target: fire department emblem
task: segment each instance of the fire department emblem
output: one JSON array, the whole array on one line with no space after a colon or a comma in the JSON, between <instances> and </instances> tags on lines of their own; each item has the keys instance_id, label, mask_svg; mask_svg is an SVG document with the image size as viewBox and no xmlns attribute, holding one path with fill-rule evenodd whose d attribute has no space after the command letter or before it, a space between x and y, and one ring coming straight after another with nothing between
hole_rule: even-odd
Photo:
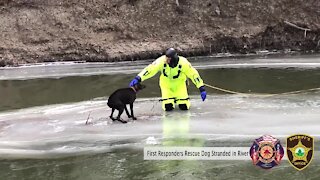
<instances>
[{"instance_id":1,"label":"fire department emblem","mask_svg":"<svg viewBox=\"0 0 320 180\"><path fill-rule=\"evenodd\" d=\"M269 169L279 164L284 154L284 150L279 140L269 135L265 135L253 141L253 144L250 149L250 154L253 164L265 169Z\"/></svg>"}]
</instances>

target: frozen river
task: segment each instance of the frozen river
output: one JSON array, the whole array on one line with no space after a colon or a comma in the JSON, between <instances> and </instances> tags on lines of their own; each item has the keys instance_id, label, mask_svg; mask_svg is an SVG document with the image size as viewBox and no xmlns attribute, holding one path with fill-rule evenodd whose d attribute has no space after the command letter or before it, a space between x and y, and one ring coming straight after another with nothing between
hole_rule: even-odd
<instances>
[{"instance_id":1,"label":"frozen river","mask_svg":"<svg viewBox=\"0 0 320 180\"><path fill-rule=\"evenodd\" d=\"M1 93L0 116L0 174L6 179L33 179L37 178L46 179L50 177L72 179L134 179L165 178L192 179L215 176L219 178L234 179L276 178L280 176L292 179L318 179L320 167L319 151L320 125L320 56L302 56L297 57L223 59L213 60L202 58L193 61L193 65L198 69L206 83L212 85L249 94L228 94L207 88L208 96L206 101L202 102L197 89L190 84L191 103L192 107L189 112L176 111L168 113L163 112L159 101L160 95L156 77L146 82L147 88L139 93L134 108L138 120L124 124L113 122L108 118L110 111L106 104L108 95L116 89L126 86L139 70L149 62L99 63L95 64L75 63L65 63L0 69L0 87ZM315 156L311 165L299 174L286 160L279 166L270 171L266 171L253 166L250 161L143 161L143 147L152 144L161 145L168 143L189 146L225 147L223 146L249 147L255 139L267 133L280 139L285 148L285 137L299 133L311 135L315 138ZM278 93L303 90L299 93L268 96L256 96L251 93ZM85 125L87 118L92 123ZM123 113L123 119L127 118Z\"/></svg>"}]
</instances>

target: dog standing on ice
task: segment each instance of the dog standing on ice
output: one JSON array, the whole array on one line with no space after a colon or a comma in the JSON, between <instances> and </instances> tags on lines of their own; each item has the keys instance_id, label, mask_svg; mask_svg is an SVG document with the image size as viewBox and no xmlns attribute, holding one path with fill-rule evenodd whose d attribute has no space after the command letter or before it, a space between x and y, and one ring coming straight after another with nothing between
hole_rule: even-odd
<instances>
[{"instance_id":1,"label":"dog standing on ice","mask_svg":"<svg viewBox=\"0 0 320 180\"><path fill-rule=\"evenodd\" d=\"M133 108L133 104L136 98L136 93L141 90L145 88L146 86L139 83L129 88L124 88L116 90L115 92L111 94L108 100L108 106L113 109L112 110L110 117L113 121L117 120L123 123L127 123L127 121L122 120L120 117L125 109L128 118L133 118L131 119L136 120L136 117L134 117ZM112 116L116 108L119 112L118 116L115 118ZM130 106L131 114L129 114L129 112L126 106L128 103Z\"/></svg>"}]
</instances>

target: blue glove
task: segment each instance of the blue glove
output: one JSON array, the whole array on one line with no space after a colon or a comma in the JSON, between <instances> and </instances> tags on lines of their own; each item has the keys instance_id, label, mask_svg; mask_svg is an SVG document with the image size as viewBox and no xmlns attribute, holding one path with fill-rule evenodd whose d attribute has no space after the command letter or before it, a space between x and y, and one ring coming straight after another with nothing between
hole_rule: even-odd
<instances>
[{"instance_id":1,"label":"blue glove","mask_svg":"<svg viewBox=\"0 0 320 180\"><path fill-rule=\"evenodd\" d=\"M129 86L131 87L139 83L140 81L141 83L141 78L138 76L137 76L130 82Z\"/></svg>"},{"instance_id":2,"label":"blue glove","mask_svg":"<svg viewBox=\"0 0 320 180\"><path fill-rule=\"evenodd\" d=\"M202 86L199 88L202 100L204 101L206 98L207 93L206 92L204 86Z\"/></svg>"}]
</instances>

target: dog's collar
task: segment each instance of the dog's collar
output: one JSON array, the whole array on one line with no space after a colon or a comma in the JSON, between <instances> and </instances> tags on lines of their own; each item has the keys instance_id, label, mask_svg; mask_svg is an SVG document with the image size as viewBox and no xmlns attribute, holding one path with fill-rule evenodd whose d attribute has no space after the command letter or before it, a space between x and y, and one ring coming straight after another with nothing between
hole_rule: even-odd
<instances>
[{"instance_id":1,"label":"dog's collar","mask_svg":"<svg viewBox=\"0 0 320 180\"><path fill-rule=\"evenodd\" d=\"M137 92L135 88L133 87L131 87L135 93Z\"/></svg>"}]
</instances>

